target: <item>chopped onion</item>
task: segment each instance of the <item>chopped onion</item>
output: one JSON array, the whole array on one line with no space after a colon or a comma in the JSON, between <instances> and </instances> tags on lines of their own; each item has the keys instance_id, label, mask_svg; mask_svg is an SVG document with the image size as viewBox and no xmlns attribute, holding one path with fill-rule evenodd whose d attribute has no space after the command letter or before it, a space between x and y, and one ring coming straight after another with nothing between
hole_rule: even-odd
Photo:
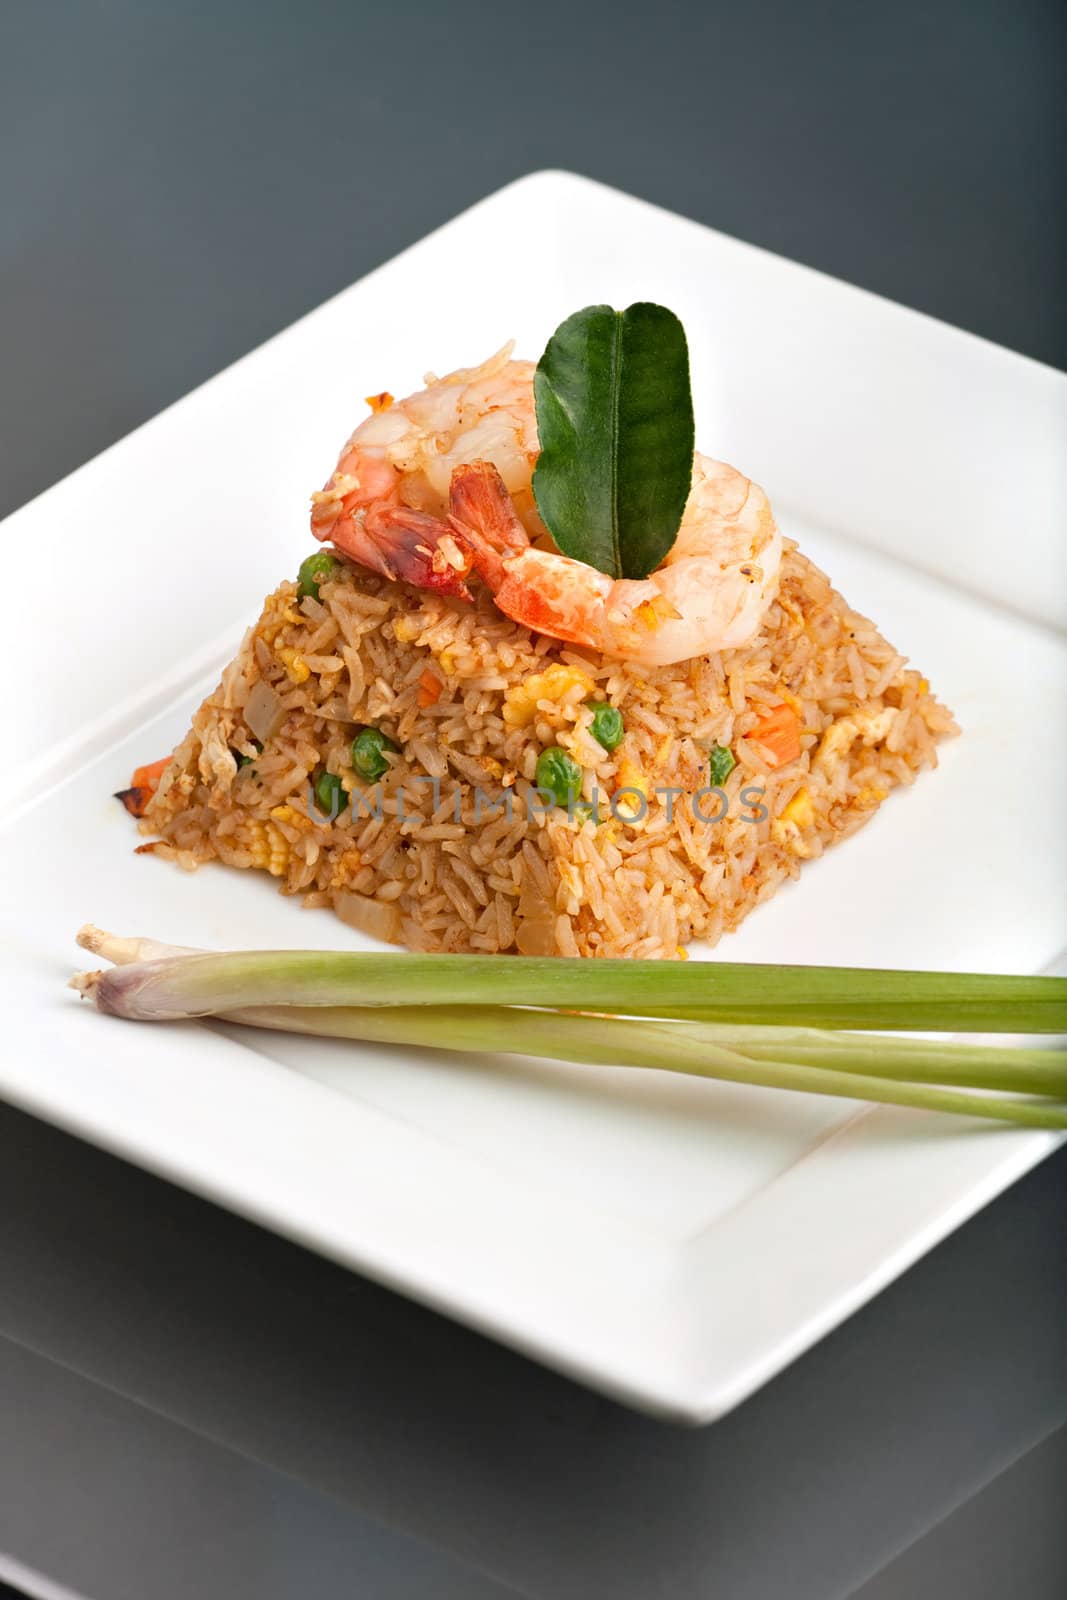
<instances>
[{"instance_id":1,"label":"chopped onion","mask_svg":"<svg viewBox=\"0 0 1067 1600\"><path fill-rule=\"evenodd\" d=\"M255 738L264 745L277 733L285 717L285 712L280 698L274 688L261 678L251 689L244 710L245 722Z\"/></svg>"},{"instance_id":2,"label":"chopped onion","mask_svg":"<svg viewBox=\"0 0 1067 1600\"><path fill-rule=\"evenodd\" d=\"M547 911L538 916L527 916L517 921L515 936L516 947L522 956L555 956L557 951L556 935L554 918Z\"/></svg>"},{"instance_id":3,"label":"chopped onion","mask_svg":"<svg viewBox=\"0 0 1067 1600\"><path fill-rule=\"evenodd\" d=\"M397 906L346 889L335 892L333 904L336 914L348 925L358 931L385 942L395 942L399 931L400 916Z\"/></svg>"}]
</instances>

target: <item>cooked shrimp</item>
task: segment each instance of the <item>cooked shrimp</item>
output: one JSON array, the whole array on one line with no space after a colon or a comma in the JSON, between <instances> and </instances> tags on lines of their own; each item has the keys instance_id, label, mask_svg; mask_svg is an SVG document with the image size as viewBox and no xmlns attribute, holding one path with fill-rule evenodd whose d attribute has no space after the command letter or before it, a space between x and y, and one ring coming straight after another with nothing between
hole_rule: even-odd
<instances>
[{"instance_id":1,"label":"cooked shrimp","mask_svg":"<svg viewBox=\"0 0 1067 1600\"><path fill-rule=\"evenodd\" d=\"M452 524L460 542L470 544L473 562L504 614L535 631L640 664L657 667L746 643L754 636L777 591L783 542L763 491L730 466L696 454L692 486L676 541L661 566L645 580L616 580L575 559L529 545L515 552L520 524L501 480L486 463L457 466L452 478Z\"/></svg>"},{"instance_id":2,"label":"cooked shrimp","mask_svg":"<svg viewBox=\"0 0 1067 1600\"><path fill-rule=\"evenodd\" d=\"M782 542L763 492L731 467L696 455L692 487L675 544L658 570L645 580L614 580L581 562L530 543L546 533L534 503L531 480L538 451L532 363L512 360L510 344L478 368L459 370L397 403L388 394L373 398L372 411L351 436L326 487L313 497L312 532L345 554L387 576L469 600L468 576L476 568L504 614L534 630L645 665L662 665L748 642L777 591Z\"/></svg>"},{"instance_id":3,"label":"cooked shrimp","mask_svg":"<svg viewBox=\"0 0 1067 1600\"><path fill-rule=\"evenodd\" d=\"M352 433L326 486L313 497L311 531L363 565L417 585L470 598L464 581L470 570L470 554L457 543L446 521L453 468L477 460L492 460L524 525L533 533L544 532L533 501L531 477L538 450L531 363L510 359L511 344L477 368L459 370L439 380L429 375L426 388L396 403L386 394L372 399L372 413Z\"/></svg>"}]
</instances>

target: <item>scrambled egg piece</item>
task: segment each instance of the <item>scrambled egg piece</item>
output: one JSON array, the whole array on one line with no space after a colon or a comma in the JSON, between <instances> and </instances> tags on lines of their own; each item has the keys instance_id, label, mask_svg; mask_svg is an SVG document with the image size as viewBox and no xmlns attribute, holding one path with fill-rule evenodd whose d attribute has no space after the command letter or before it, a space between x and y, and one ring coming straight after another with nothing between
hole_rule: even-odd
<instances>
[{"instance_id":1,"label":"scrambled egg piece","mask_svg":"<svg viewBox=\"0 0 1067 1600\"><path fill-rule=\"evenodd\" d=\"M393 624L394 636L399 643L409 643L416 639L423 629L424 621L420 616L407 616L401 615L396 618Z\"/></svg>"},{"instance_id":2,"label":"scrambled egg piece","mask_svg":"<svg viewBox=\"0 0 1067 1600\"><path fill-rule=\"evenodd\" d=\"M882 742L888 735L894 723L900 714L898 710L892 707L886 707L880 711L859 712L855 714L857 729L865 746L872 746Z\"/></svg>"},{"instance_id":3,"label":"scrambled egg piece","mask_svg":"<svg viewBox=\"0 0 1067 1600\"><path fill-rule=\"evenodd\" d=\"M771 829L772 838L799 858L806 859L812 855L812 847L801 838L801 829L812 826L815 820L813 804L809 790L803 786L792 798L783 810L780 816L772 822Z\"/></svg>"},{"instance_id":4,"label":"scrambled egg piece","mask_svg":"<svg viewBox=\"0 0 1067 1600\"><path fill-rule=\"evenodd\" d=\"M508 728L520 728L529 725L536 715L539 703L545 701L574 704L592 694L595 686L592 680L578 667L553 662L544 672L531 674L507 691L504 698L503 717Z\"/></svg>"},{"instance_id":5,"label":"scrambled egg piece","mask_svg":"<svg viewBox=\"0 0 1067 1600\"><path fill-rule=\"evenodd\" d=\"M561 887L566 899L566 911L570 916L578 913L583 900L583 889L580 871L576 864L561 859L558 865Z\"/></svg>"},{"instance_id":6,"label":"scrambled egg piece","mask_svg":"<svg viewBox=\"0 0 1067 1600\"><path fill-rule=\"evenodd\" d=\"M839 757L848 753L857 738L861 738L864 745L869 747L882 742L887 737L900 712L892 707L887 707L879 711L858 711L833 723L823 736L814 760L815 767L826 767Z\"/></svg>"},{"instance_id":7,"label":"scrambled egg piece","mask_svg":"<svg viewBox=\"0 0 1067 1600\"><path fill-rule=\"evenodd\" d=\"M642 770L628 757L624 757L620 762L617 775L618 783L615 793L614 813L621 821L632 822L641 819L648 806L643 806L637 796L642 796L647 803L649 789L648 780ZM622 800L618 800L617 796L623 791L627 791Z\"/></svg>"},{"instance_id":8,"label":"scrambled egg piece","mask_svg":"<svg viewBox=\"0 0 1067 1600\"><path fill-rule=\"evenodd\" d=\"M288 625L306 625L307 618L290 604L288 596L275 594L268 597L265 607L264 617L257 631L268 645L272 645L280 632Z\"/></svg>"},{"instance_id":9,"label":"scrambled egg piece","mask_svg":"<svg viewBox=\"0 0 1067 1600\"><path fill-rule=\"evenodd\" d=\"M782 819L794 823L802 827L812 826L814 819L814 809L810 793L806 787L801 787L782 811Z\"/></svg>"},{"instance_id":10,"label":"scrambled egg piece","mask_svg":"<svg viewBox=\"0 0 1067 1600\"><path fill-rule=\"evenodd\" d=\"M288 647L280 649L277 653L285 668L287 675L292 683L299 685L307 681L310 676L310 669L307 663L295 648Z\"/></svg>"}]
</instances>

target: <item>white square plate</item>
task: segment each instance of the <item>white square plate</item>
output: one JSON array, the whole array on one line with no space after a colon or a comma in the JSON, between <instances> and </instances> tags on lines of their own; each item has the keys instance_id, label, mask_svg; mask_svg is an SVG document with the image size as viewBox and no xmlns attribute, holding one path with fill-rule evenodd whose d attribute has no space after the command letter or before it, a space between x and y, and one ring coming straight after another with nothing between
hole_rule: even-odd
<instances>
[{"instance_id":1,"label":"white square plate","mask_svg":"<svg viewBox=\"0 0 1067 1600\"><path fill-rule=\"evenodd\" d=\"M9 806L3 869L7 1039L0 1088L11 1100L632 1403L688 1422L708 1421L738 1402L1053 1147L1052 1136L614 1069L574 1069L523 1059L486 1063L197 1026L137 1028L97 1016L65 990L82 921L201 946L352 945L354 936L324 913L304 913L257 876L210 868L192 877L132 852L132 826L111 796L137 764L169 750L266 592L307 553L306 502L369 392L415 388L424 372L477 361L512 335L534 356L563 315L590 301L662 300L681 313L690 336L700 444L763 482L785 528L930 676L966 729L930 773L719 947L729 958L1028 971L1046 968L1064 947L1066 647L1063 640L1066 380L1042 366L585 180L546 172L496 194L271 341L8 519L24 582L6 605L7 658L33 686L5 703Z\"/></svg>"}]
</instances>

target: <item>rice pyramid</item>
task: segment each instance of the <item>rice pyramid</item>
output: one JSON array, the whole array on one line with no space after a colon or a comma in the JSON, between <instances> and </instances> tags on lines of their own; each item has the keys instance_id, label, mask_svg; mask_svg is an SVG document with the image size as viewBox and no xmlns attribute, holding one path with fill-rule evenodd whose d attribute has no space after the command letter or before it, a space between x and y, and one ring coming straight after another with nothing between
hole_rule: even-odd
<instances>
[{"instance_id":1,"label":"rice pyramid","mask_svg":"<svg viewBox=\"0 0 1067 1600\"><path fill-rule=\"evenodd\" d=\"M957 730L925 681L787 540L780 591L750 645L659 668L640 668L527 631L501 614L482 590L471 604L386 579L345 561L312 597L287 580L273 592L167 767L140 821L155 850L189 868L210 861L267 872L308 907L329 907L360 932L416 949L677 958L691 939L715 941L829 846L861 828L894 789L936 764L936 741ZM581 793L562 805L534 784L544 750L562 750L582 771ZM603 702L622 712L623 740L610 751L592 735L595 706Z\"/></svg>"}]
</instances>

